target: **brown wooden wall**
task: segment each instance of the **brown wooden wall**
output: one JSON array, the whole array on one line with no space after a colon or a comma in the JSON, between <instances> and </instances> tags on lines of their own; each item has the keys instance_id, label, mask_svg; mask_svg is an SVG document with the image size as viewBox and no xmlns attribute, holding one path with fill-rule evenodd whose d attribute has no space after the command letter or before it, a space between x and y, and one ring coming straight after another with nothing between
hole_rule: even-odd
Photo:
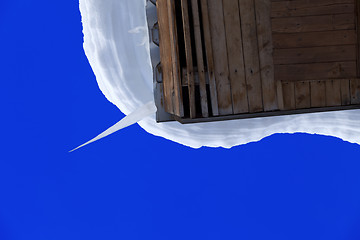
<instances>
[{"instance_id":1,"label":"brown wooden wall","mask_svg":"<svg viewBox=\"0 0 360 240\"><path fill-rule=\"evenodd\" d=\"M275 67L275 78L282 82L284 105L285 110L293 109L347 105L359 103L358 93L358 57L357 17L355 0L324 0L310 1L302 0L288 1L272 0L271 15L273 46L274 50L273 55Z\"/></svg>"},{"instance_id":2,"label":"brown wooden wall","mask_svg":"<svg viewBox=\"0 0 360 240\"><path fill-rule=\"evenodd\" d=\"M360 104L360 29L360 2L355 0L185 0L157 0L160 42L160 52L164 91L163 104L166 111L179 117L192 119L301 109L345 106Z\"/></svg>"}]
</instances>

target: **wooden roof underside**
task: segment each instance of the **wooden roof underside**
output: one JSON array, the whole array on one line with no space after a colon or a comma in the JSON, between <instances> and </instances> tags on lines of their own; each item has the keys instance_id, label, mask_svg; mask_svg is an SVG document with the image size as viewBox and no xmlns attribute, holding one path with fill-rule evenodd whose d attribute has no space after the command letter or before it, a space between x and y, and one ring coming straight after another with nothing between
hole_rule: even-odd
<instances>
[{"instance_id":1,"label":"wooden roof underside","mask_svg":"<svg viewBox=\"0 0 360 240\"><path fill-rule=\"evenodd\" d=\"M177 120L184 123L282 115L287 114L353 109L360 108L360 3L355 0L319 0L315 1L301 0L288 1L276 0L157 0L158 24L160 39L160 54L161 58L160 73L161 94L158 108L162 108ZM157 119L161 122L170 119Z\"/></svg>"}]
</instances>

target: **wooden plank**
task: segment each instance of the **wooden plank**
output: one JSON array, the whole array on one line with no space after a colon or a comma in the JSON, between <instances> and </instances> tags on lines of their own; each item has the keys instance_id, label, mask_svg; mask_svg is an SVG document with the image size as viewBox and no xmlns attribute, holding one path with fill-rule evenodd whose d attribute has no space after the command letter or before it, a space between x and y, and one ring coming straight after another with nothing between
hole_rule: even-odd
<instances>
[{"instance_id":1,"label":"wooden plank","mask_svg":"<svg viewBox=\"0 0 360 240\"><path fill-rule=\"evenodd\" d=\"M350 82L351 99L351 104L360 104L360 79L351 79Z\"/></svg>"},{"instance_id":2,"label":"wooden plank","mask_svg":"<svg viewBox=\"0 0 360 240\"><path fill-rule=\"evenodd\" d=\"M356 62L355 61L351 62L343 62L321 63L300 64L284 65L275 65L275 79L290 81L306 80L323 79L335 79L354 78L356 75Z\"/></svg>"},{"instance_id":3,"label":"wooden plank","mask_svg":"<svg viewBox=\"0 0 360 240\"><path fill-rule=\"evenodd\" d=\"M274 76L273 48L270 16L271 2L270 0L255 0L255 9L256 15L257 31L259 52L260 68L261 74L262 94L264 111L272 111L278 109L278 105L276 87Z\"/></svg>"},{"instance_id":4,"label":"wooden plank","mask_svg":"<svg viewBox=\"0 0 360 240\"><path fill-rule=\"evenodd\" d=\"M201 109L202 115L203 117L207 117L209 116L208 105L207 96L206 81L204 64L202 40L200 23L199 10L198 1L196 0L191 0L192 11L194 28L195 44L195 45L197 60L198 73L200 81L200 87Z\"/></svg>"},{"instance_id":5,"label":"wooden plank","mask_svg":"<svg viewBox=\"0 0 360 240\"><path fill-rule=\"evenodd\" d=\"M275 49L273 55L275 64L285 64L308 63L333 62L352 61L356 61L356 45L346 45L342 46L337 46L315 47L303 48L281 49Z\"/></svg>"},{"instance_id":6,"label":"wooden plank","mask_svg":"<svg viewBox=\"0 0 360 240\"><path fill-rule=\"evenodd\" d=\"M221 115L227 115L233 113L232 102L232 97L231 93L229 75L227 53L226 38L225 33L224 18L222 1L216 0L208 0L208 7L210 23L211 40L212 44L213 55L215 74L219 113Z\"/></svg>"},{"instance_id":7,"label":"wooden plank","mask_svg":"<svg viewBox=\"0 0 360 240\"><path fill-rule=\"evenodd\" d=\"M212 50L210 27L208 8L208 1L206 0L200 0L201 6L203 29L204 39L206 52L207 68L209 76L209 84L211 100L212 113L214 116L218 116L219 114L217 95L216 83L214 65L214 58Z\"/></svg>"},{"instance_id":8,"label":"wooden plank","mask_svg":"<svg viewBox=\"0 0 360 240\"><path fill-rule=\"evenodd\" d=\"M325 82L326 86L326 106L341 106L341 87L340 80L329 80Z\"/></svg>"},{"instance_id":9,"label":"wooden plank","mask_svg":"<svg viewBox=\"0 0 360 240\"><path fill-rule=\"evenodd\" d=\"M272 19L272 28L273 32L278 33L283 33L306 32L328 31L331 30L346 30L355 29L355 24L354 13L350 14L344 14L330 15L316 16L298 17L280 18L276 18Z\"/></svg>"},{"instance_id":10,"label":"wooden plank","mask_svg":"<svg viewBox=\"0 0 360 240\"><path fill-rule=\"evenodd\" d=\"M357 41L357 77L360 77L360 4L359 0L356 0L356 9L355 13L356 21Z\"/></svg>"},{"instance_id":11,"label":"wooden plank","mask_svg":"<svg viewBox=\"0 0 360 240\"><path fill-rule=\"evenodd\" d=\"M326 90L325 81L312 81L311 83L310 81L311 97L311 107L325 107L326 105Z\"/></svg>"},{"instance_id":12,"label":"wooden plank","mask_svg":"<svg viewBox=\"0 0 360 240\"><path fill-rule=\"evenodd\" d=\"M173 89L174 91L172 74L171 55L168 53L171 52L170 38L169 29L169 24L168 13L167 0L160 0L156 2L158 17L160 49L161 66L163 82L164 92L164 107L165 111L169 113L174 114L173 103Z\"/></svg>"},{"instance_id":13,"label":"wooden plank","mask_svg":"<svg viewBox=\"0 0 360 240\"><path fill-rule=\"evenodd\" d=\"M296 108L295 99L295 87L294 82L284 82L282 83L283 91L283 99L284 109L281 110L291 110Z\"/></svg>"},{"instance_id":14,"label":"wooden plank","mask_svg":"<svg viewBox=\"0 0 360 240\"><path fill-rule=\"evenodd\" d=\"M284 110L284 103L283 88L281 80L276 80L277 95L278 105L278 106L280 110Z\"/></svg>"},{"instance_id":15,"label":"wooden plank","mask_svg":"<svg viewBox=\"0 0 360 240\"><path fill-rule=\"evenodd\" d=\"M343 106L346 105L350 105L351 103L350 85L350 80L348 79L342 79L341 81L340 79L341 96L341 102Z\"/></svg>"},{"instance_id":16,"label":"wooden plank","mask_svg":"<svg viewBox=\"0 0 360 240\"><path fill-rule=\"evenodd\" d=\"M336 31L313 32L307 33L273 33L273 42L274 48L287 48L308 47L331 46L346 45L356 45L356 32L353 30L338 30ZM326 41L323 40L326 39Z\"/></svg>"},{"instance_id":17,"label":"wooden plank","mask_svg":"<svg viewBox=\"0 0 360 240\"><path fill-rule=\"evenodd\" d=\"M174 114L180 117L184 117L184 111L183 107L182 94L180 66L179 53L178 44L177 39L178 39L177 35L175 6L175 2L172 0L167 0L168 13L169 21L170 43L171 43L171 57L173 73L174 87Z\"/></svg>"},{"instance_id":18,"label":"wooden plank","mask_svg":"<svg viewBox=\"0 0 360 240\"><path fill-rule=\"evenodd\" d=\"M349 110L360 109L360 105L351 105L347 106L328 107L316 108L311 108L297 109L285 111L260 112L258 113L250 113L231 115L218 117L202 118L193 119L187 118L188 119L181 118L177 118L178 121L184 124L193 123L200 123L216 121L225 121L237 119L245 119L258 118L278 116L292 115L296 114L313 113L327 112L336 111L345 111Z\"/></svg>"},{"instance_id":19,"label":"wooden plank","mask_svg":"<svg viewBox=\"0 0 360 240\"><path fill-rule=\"evenodd\" d=\"M271 17L278 17L309 16L326 15L330 14L353 13L354 11L354 0L320 0L312 1L297 0L293 1L285 1L273 2L272 5Z\"/></svg>"},{"instance_id":20,"label":"wooden plank","mask_svg":"<svg viewBox=\"0 0 360 240\"><path fill-rule=\"evenodd\" d=\"M239 0L242 33L243 39L243 47L245 63L245 72L247 87L249 107L249 112L258 112L263 111L263 106L261 85L261 81L259 61L259 55L257 39L256 22L255 12L254 5L254 0Z\"/></svg>"},{"instance_id":21,"label":"wooden plank","mask_svg":"<svg viewBox=\"0 0 360 240\"><path fill-rule=\"evenodd\" d=\"M231 87L233 110L234 114L243 113L250 111L249 110L246 87L246 83L245 74L242 41L242 36L240 24L239 6L237 1L223 1L224 15L228 56Z\"/></svg>"},{"instance_id":22,"label":"wooden plank","mask_svg":"<svg viewBox=\"0 0 360 240\"><path fill-rule=\"evenodd\" d=\"M317 113L323 112L338 111L352 110L356 109L360 109L360 105L350 105L346 106L326 107L316 108L296 109L292 110L280 111L262 112L256 113L251 113L232 115L216 117L205 118L189 119L191 118L186 119L182 118L177 118L175 119L184 124L195 123L201 123L215 121L225 121L237 119L243 119L260 118L276 116L280 116L300 114Z\"/></svg>"},{"instance_id":23,"label":"wooden plank","mask_svg":"<svg viewBox=\"0 0 360 240\"><path fill-rule=\"evenodd\" d=\"M310 87L310 82L308 81L302 81L300 82L295 82L295 103L296 109L310 108L311 106Z\"/></svg>"},{"instance_id":24,"label":"wooden plank","mask_svg":"<svg viewBox=\"0 0 360 240\"><path fill-rule=\"evenodd\" d=\"M196 116L195 92L195 86L194 75L192 54L191 37L191 35L189 13L188 1L186 0L181 0L181 6L183 23L184 39L185 50L186 60L187 82L188 82L189 102L190 112L190 118L195 118Z\"/></svg>"}]
</instances>

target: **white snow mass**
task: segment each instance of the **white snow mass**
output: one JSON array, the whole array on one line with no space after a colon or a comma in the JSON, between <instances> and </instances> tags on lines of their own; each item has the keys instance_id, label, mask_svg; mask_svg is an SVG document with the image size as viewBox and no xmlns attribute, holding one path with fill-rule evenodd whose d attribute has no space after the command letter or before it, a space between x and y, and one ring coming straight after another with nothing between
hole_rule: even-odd
<instances>
[{"instance_id":1,"label":"white snow mass","mask_svg":"<svg viewBox=\"0 0 360 240\"><path fill-rule=\"evenodd\" d=\"M147 104L153 100L153 77L150 56L148 32L146 16L146 0L80 0L80 9L82 17L85 53L95 74L100 89L108 100L117 106L123 113L127 115ZM343 111L260 118L183 125L177 122L156 123L154 112L137 123L145 130L154 135L162 137L193 148L198 148L203 146L214 147L223 147L227 148L260 140L265 137L277 133L294 133L298 132L334 136L353 143L360 144L360 110ZM154 107L147 106L147 109L154 109Z\"/></svg>"}]
</instances>

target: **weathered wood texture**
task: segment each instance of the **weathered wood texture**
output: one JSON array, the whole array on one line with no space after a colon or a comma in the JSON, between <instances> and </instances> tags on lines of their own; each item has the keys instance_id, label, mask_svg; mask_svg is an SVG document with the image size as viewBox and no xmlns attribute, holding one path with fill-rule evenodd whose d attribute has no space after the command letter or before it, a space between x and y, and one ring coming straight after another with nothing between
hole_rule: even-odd
<instances>
[{"instance_id":1,"label":"weathered wood texture","mask_svg":"<svg viewBox=\"0 0 360 240\"><path fill-rule=\"evenodd\" d=\"M172 103L174 114L181 115L178 108L177 96L181 95L181 89L177 88L179 81L184 89L188 90L188 94L183 94L184 115L192 118L201 114L202 117L225 115L253 112L272 111L279 109L278 104L277 87L274 76L274 65L272 56L273 52L270 9L271 5L271 0L181 0L180 11L182 26L174 26L174 22L178 19L174 10L176 1L164 0L157 1L159 11L162 5L167 5L167 16L160 11L158 15L159 21L168 22L170 35L166 40L170 41L170 46L161 52L161 57L167 66L169 61L173 62L171 68L163 68L164 72L171 70L173 79L172 84L164 84L167 92L173 92ZM175 47L176 40L178 45L183 42L184 46L179 46L184 52L184 59L174 54L180 49ZM162 55L167 55L167 49L171 54L171 58ZM195 89L198 84L200 97ZM176 35L183 39L175 39ZM200 104L195 103L199 98ZM161 28L161 32L167 28ZM185 70L179 73L179 69ZM170 99L165 98L168 103ZM178 31L182 31L179 35Z\"/></svg>"},{"instance_id":2,"label":"weathered wood texture","mask_svg":"<svg viewBox=\"0 0 360 240\"><path fill-rule=\"evenodd\" d=\"M273 56L276 80L284 82L282 90L283 91L284 109L315 108L356 104L356 84L354 79L358 76L359 66L359 39L357 30L358 18L355 13L359 5L358 0L319 0L315 1L301 0L272 0L271 17L274 51ZM295 106L289 96L289 85L294 81L295 95Z\"/></svg>"},{"instance_id":3,"label":"weathered wood texture","mask_svg":"<svg viewBox=\"0 0 360 240\"><path fill-rule=\"evenodd\" d=\"M357 44L356 42L357 50L357 77L360 77L360 2L359 0L355 0L355 20L356 24L357 38Z\"/></svg>"},{"instance_id":4,"label":"weathered wood texture","mask_svg":"<svg viewBox=\"0 0 360 240\"><path fill-rule=\"evenodd\" d=\"M175 4L174 0L167 0L168 13L169 23L170 41L171 49L171 53L172 69L174 85L174 96L173 100L174 112L176 116L183 117L184 115L184 110L182 94L181 74L180 65L179 52L178 37L177 24Z\"/></svg>"},{"instance_id":5,"label":"weathered wood texture","mask_svg":"<svg viewBox=\"0 0 360 240\"><path fill-rule=\"evenodd\" d=\"M350 82L351 99L351 104L360 104L360 79L351 79Z\"/></svg>"},{"instance_id":6,"label":"weathered wood texture","mask_svg":"<svg viewBox=\"0 0 360 240\"><path fill-rule=\"evenodd\" d=\"M295 82L295 108L297 109L301 109L310 108L311 106L310 86L310 83L308 82L303 81L299 82Z\"/></svg>"},{"instance_id":7,"label":"weathered wood texture","mask_svg":"<svg viewBox=\"0 0 360 240\"><path fill-rule=\"evenodd\" d=\"M272 36L270 19L271 9L271 2L268 0L255 0L256 22L258 44L259 50L260 70L261 74L262 94L264 111L271 111L279 109L279 104L277 100L276 81L275 83L274 73L273 50Z\"/></svg>"},{"instance_id":8,"label":"weathered wood texture","mask_svg":"<svg viewBox=\"0 0 360 240\"><path fill-rule=\"evenodd\" d=\"M169 23L167 1L163 0L161 1L157 1L157 10L159 18L158 17L159 33L160 43L161 67L163 83L164 95L164 105L165 111L169 113L174 114L173 101L173 81L171 59L171 55L169 54L171 50L170 41L170 36Z\"/></svg>"},{"instance_id":9,"label":"weathered wood texture","mask_svg":"<svg viewBox=\"0 0 360 240\"><path fill-rule=\"evenodd\" d=\"M186 67L188 84L189 98L190 118L195 118L196 116L195 90L194 70L193 61L193 55L191 43L191 34L190 23L189 12L188 1L186 0L181 0L181 7L183 23L184 40L186 59Z\"/></svg>"},{"instance_id":10,"label":"weathered wood texture","mask_svg":"<svg viewBox=\"0 0 360 240\"><path fill-rule=\"evenodd\" d=\"M305 109L309 108L330 107L354 105L360 104L360 79L327 79L323 80L292 81L282 81L282 87L284 106L281 110Z\"/></svg>"},{"instance_id":11,"label":"weathered wood texture","mask_svg":"<svg viewBox=\"0 0 360 240\"><path fill-rule=\"evenodd\" d=\"M207 67L209 78L209 84L211 100L212 112L214 116L218 116L219 114L217 89L216 86L215 74L214 65L214 56L212 50L211 36L210 29L210 24L208 6L207 0L200 0L201 6L202 17L203 29L204 37L204 41L206 52L206 59Z\"/></svg>"},{"instance_id":12,"label":"weathered wood texture","mask_svg":"<svg viewBox=\"0 0 360 240\"><path fill-rule=\"evenodd\" d=\"M245 71L247 87L249 108L249 112L259 112L263 111L263 103L261 85L261 80L260 67L258 45L257 39L256 16L254 0L239 0L241 21L241 27L244 39L243 44Z\"/></svg>"},{"instance_id":13,"label":"weathered wood texture","mask_svg":"<svg viewBox=\"0 0 360 240\"><path fill-rule=\"evenodd\" d=\"M273 1L271 16L274 17L288 17L303 16L326 15L334 14L353 13L354 9L354 0L322 0L306 1L294 0L292 1Z\"/></svg>"},{"instance_id":14,"label":"weathered wood texture","mask_svg":"<svg viewBox=\"0 0 360 240\"><path fill-rule=\"evenodd\" d=\"M360 104L360 2L356 0L175 0L157 0L160 37L160 51L163 76L163 92L166 111L183 119L195 119L247 114L255 114L264 112L302 110L314 108L321 109Z\"/></svg>"},{"instance_id":15,"label":"weathered wood texture","mask_svg":"<svg viewBox=\"0 0 360 240\"><path fill-rule=\"evenodd\" d=\"M209 12L211 39L214 58L214 65L217 93L218 99L219 115L228 115L233 113L232 106L232 101L230 81L229 77L228 60L228 55L226 41L226 35L225 30L224 19L223 6L222 1L216 0L208 0L208 12Z\"/></svg>"},{"instance_id":16,"label":"weathered wood texture","mask_svg":"<svg viewBox=\"0 0 360 240\"><path fill-rule=\"evenodd\" d=\"M209 115L206 84L205 68L203 56L202 38L201 33L200 14L199 10L198 1L196 0L191 0L191 6L192 10L193 18L195 41L195 45L197 61L198 71L199 76L200 94L201 105L202 115L204 117L208 117Z\"/></svg>"},{"instance_id":17,"label":"weathered wood texture","mask_svg":"<svg viewBox=\"0 0 360 240\"><path fill-rule=\"evenodd\" d=\"M229 74L231 86L232 97L232 101L234 114L249 112L249 108L247 98L246 84L245 75L244 62L242 34L240 24L241 22L239 12L239 5L238 1L223 1L224 12L225 28L226 32L227 48L229 64Z\"/></svg>"},{"instance_id":18,"label":"weathered wood texture","mask_svg":"<svg viewBox=\"0 0 360 240\"><path fill-rule=\"evenodd\" d=\"M339 30L347 30L355 28L355 23L354 14L352 13L350 14L343 14L329 15L313 16L297 17L275 18L272 19L272 28L273 32L280 33L310 32L324 31Z\"/></svg>"}]
</instances>

